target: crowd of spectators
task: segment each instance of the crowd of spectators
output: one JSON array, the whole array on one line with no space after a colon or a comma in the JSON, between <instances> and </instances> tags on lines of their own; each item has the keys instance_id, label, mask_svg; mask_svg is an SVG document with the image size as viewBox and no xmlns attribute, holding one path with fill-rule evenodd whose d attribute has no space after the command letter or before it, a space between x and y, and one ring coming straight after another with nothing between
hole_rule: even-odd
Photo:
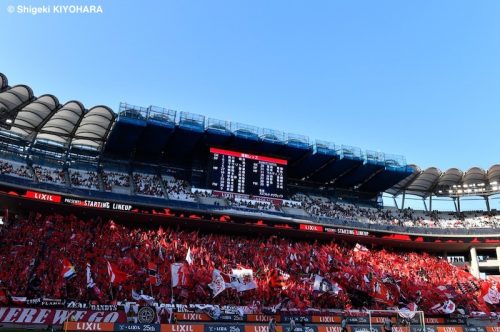
<instances>
[{"instance_id":1,"label":"crowd of spectators","mask_svg":"<svg viewBox=\"0 0 500 332\"><path fill-rule=\"evenodd\" d=\"M86 170L71 169L69 170L71 185L74 187L89 189L100 190L99 179L97 172Z\"/></svg>"},{"instance_id":2,"label":"crowd of spectators","mask_svg":"<svg viewBox=\"0 0 500 332\"><path fill-rule=\"evenodd\" d=\"M5 174L13 176L28 178L32 178L32 174L27 166L24 164L19 163L11 161L0 161L0 174Z\"/></svg>"},{"instance_id":3,"label":"crowd of spectators","mask_svg":"<svg viewBox=\"0 0 500 332\"><path fill-rule=\"evenodd\" d=\"M276 205L269 201L264 201L252 199L240 198L232 198L227 200L231 206L252 209L256 209L260 211L264 211L281 212L281 211L278 205Z\"/></svg>"},{"instance_id":4,"label":"crowd of spectators","mask_svg":"<svg viewBox=\"0 0 500 332\"><path fill-rule=\"evenodd\" d=\"M0 251L0 281L11 296L62 298L73 300L94 300L102 303L130 299L132 290L152 295L158 301L169 303L174 298L177 304L205 303L247 305L259 302L265 307L285 303L288 308L334 308L343 309L362 308L381 309L410 302L418 303L419 309L428 311L435 305L452 298L455 304L467 311L483 311L491 309L481 299L479 292L487 282L476 279L463 268L455 267L445 260L426 253L401 252L344 243L298 241L274 236L254 237L204 233L153 226L126 225L110 220L83 220L73 216L31 214L29 217L8 221L1 234ZM227 289L214 298L209 288L214 268L230 275L232 268L251 268L258 288L243 292ZM317 275L341 288L338 294L313 292L313 285ZM107 269L108 260L129 276L123 283L110 285ZM184 283L171 289L171 263L183 263ZM75 267L76 277L65 282L61 272L63 259L69 260ZM149 286L148 263L157 264L160 282ZM96 285L93 289L87 288L86 264L91 266L92 277ZM188 249L191 254L191 265L186 262ZM282 275L278 284L275 279Z\"/></svg>"},{"instance_id":5,"label":"crowd of spectators","mask_svg":"<svg viewBox=\"0 0 500 332\"><path fill-rule=\"evenodd\" d=\"M39 165L33 165L33 169L35 173L36 177L39 182L59 184L65 184L66 182L65 178L65 174L63 170Z\"/></svg>"},{"instance_id":6,"label":"crowd of spectators","mask_svg":"<svg viewBox=\"0 0 500 332\"><path fill-rule=\"evenodd\" d=\"M133 177L135 186L135 190L137 194L152 196L159 197L163 197L164 195L163 189L161 183L161 178L157 175L138 173L134 173Z\"/></svg>"},{"instance_id":7,"label":"crowd of spectators","mask_svg":"<svg viewBox=\"0 0 500 332\"><path fill-rule=\"evenodd\" d=\"M103 171L102 173L102 177L104 185L106 191L112 191L114 187L130 187L130 176L126 173L114 171Z\"/></svg>"},{"instance_id":8,"label":"crowd of spectators","mask_svg":"<svg viewBox=\"0 0 500 332\"><path fill-rule=\"evenodd\" d=\"M359 206L342 202L333 202L325 197L309 196L302 194L297 194L292 197L292 200L300 202L301 208L311 215L314 216L355 221L372 224L393 225L409 227L458 228L485 228L500 227L500 216L495 213L480 212L474 213L453 213L449 214L436 211L425 213L421 211L415 211L410 208L401 210L397 209L385 209Z\"/></svg>"},{"instance_id":9,"label":"crowd of spectators","mask_svg":"<svg viewBox=\"0 0 500 332\"><path fill-rule=\"evenodd\" d=\"M189 201L193 202L196 200L196 196L192 193L191 188L188 182L183 180L177 179L171 176L163 176L164 183L167 193L169 199L178 200Z\"/></svg>"}]
</instances>

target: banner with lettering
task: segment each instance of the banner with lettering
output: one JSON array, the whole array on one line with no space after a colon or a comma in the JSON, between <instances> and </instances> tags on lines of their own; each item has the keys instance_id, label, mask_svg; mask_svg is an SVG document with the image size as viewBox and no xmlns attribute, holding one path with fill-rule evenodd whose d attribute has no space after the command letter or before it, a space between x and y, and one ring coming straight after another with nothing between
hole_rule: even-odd
<instances>
[{"instance_id":1,"label":"banner with lettering","mask_svg":"<svg viewBox=\"0 0 500 332\"><path fill-rule=\"evenodd\" d=\"M309 325L303 326L301 324L297 324L294 330L295 331L292 331L290 325L285 325L282 327L283 331L284 332L318 332L317 329L317 327L313 325Z\"/></svg>"},{"instance_id":2,"label":"banner with lettering","mask_svg":"<svg viewBox=\"0 0 500 332\"><path fill-rule=\"evenodd\" d=\"M487 331L488 332L500 332L500 327L498 326L488 326L490 327L486 327Z\"/></svg>"},{"instance_id":3,"label":"banner with lettering","mask_svg":"<svg viewBox=\"0 0 500 332\"><path fill-rule=\"evenodd\" d=\"M369 325L364 325L366 326L351 326L350 328L350 332L382 332L382 327L380 326L373 326L372 325L371 330Z\"/></svg>"},{"instance_id":4,"label":"banner with lettering","mask_svg":"<svg viewBox=\"0 0 500 332\"><path fill-rule=\"evenodd\" d=\"M327 325L325 326L318 326L317 328L317 332L341 332L341 327L339 326Z\"/></svg>"},{"instance_id":5,"label":"banner with lettering","mask_svg":"<svg viewBox=\"0 0 500 332\"><path fill-rule=\"evenodd\" d=\"M204 332L245 332L245 326L243 325L237 325L239 324L232 325L226 324L222 325L210 324L206 324L204 328Z\"/></svg>"},{"instance_id":6,"label":"banner with lettering","mask_svg":"<svg viewBox=\"0 0 500 332\"><path fill-rule=\"evenodd\" d=\"M103 311L83 310L32 308L0 307L0 324L26 324L61 325L72 317L77 321L82 322L94 322L98 323L103 322L105 323L126 322L126 316L124 311Z\"/></svg>"},{"instance_id":7,"label":"banner with lettering","mask_svg":"<svg viewBox=\"0 0 500 332\"><path fill-rule=\"evenodd\" d=\"M114 331L114 325L116 324L111 323L107 323L85 322L67 322L65 323L64 324L64 331Z\"/></svg>"},{"instance_id":8,"label":"banner with lettering","mask_svg":"<svg viewBox=\"0 0 500 332\"><path fill-rule=\"evenodd\" d=\"M231 287L235 289L239 292L242 292L258 288L253 276L253 270L251 269L239 268L241 269L232 269L231 280Z\"/></svg>"},{"instance_id":9,"label":"banner with lettering","mask_svg":"<svg viewBox=\"0 0 500 332\"><path fill-rule=\"evenodd\" d=\"M464 332L462 326L438 326L437 328L437 332Z\"/></svg>"},{"instance_id":10,"label":"banner with lettering","mask_svg":"<svg viewBox=\"0 0 500 332\"><path fill-rule=\"evenodd\" d=\"M341 317L339 316L312 316L312 322L315 323L324 323L331 324L336 323L340 324L341 320Z\"/></svg>"},{"instance_id":11,"label":"banner with lettering","mask_svg":"<svg viewBox=\"0 0 500 332\"><path fill-rule=\"evenodd\" d=\"M128 324L114 324L114 331L128 331L147 332L160 332L161 328L160 324L132 324L126 323Z\"/></svg>"},{"instance_id":12,"label":"banner with lettering","mask_svg":"<svg viewBox=\"0 0 500 332\"><path fill-rule=\"evenodd\" d=\"M162 324L161 327L161 332L204 332L204 325L198 324L200 325L190 324Z\"/></svg>"},{"instance_id":13,"label":"banner with lettering","mask_svg":"<svg viewBox=\"0 0 500 332\"><path fill-rule=\"evenodd\" d=\"M280 322L281 320L280 315L275 315L255 314L248 314L247 317L247 321L250 322L265 322L265 323L269 322L272 317L273 319L274 317L275 321Z\"/></svg>"},{"instance_id":14,"label":"banner with lettering","mask_svg":"<svg viewBox=\"0 0 500 332\"><path fill-rule=\"evenodd\" d=\"M297 315L295 316L281 316L281 323L289 323L291 319L294 319L296 323L302 323L300 322L311 323L312 321L312 316L304 315Z\"/></svg>"},{"instance_id":15,"label":"banner with lettering","mask_svg":"<svg viewBox=\"0 0 500 332\"><path fill-rule=\"evenodd\" d=\"M175 313L176 319L179 321L211 321L211 317L207 314L203 313Z\"/></svg>"},{"instance_id":16,"label":"banner with lettering","mask_svg":"<svg viewBox=\"0 0 500 332\"><path fill-rule=\"evenodd\" d=\"M268 325L246 325L245 328L245 332L269 332L269 328ZM283 332L282 326L278 326L277 324L275 332Z\"/></svg>"},{"instance_id":17,"label":"banner with lettering","mask_svg":"<svg viewBox=\"0 0 500 332\"><path fill-rule=\"evenodd\" d=\"M484 327L479 326L475 327L469 327L465 326L464 328L464 332L487 332L487 329Z\"/></svg>"}]
</instances>

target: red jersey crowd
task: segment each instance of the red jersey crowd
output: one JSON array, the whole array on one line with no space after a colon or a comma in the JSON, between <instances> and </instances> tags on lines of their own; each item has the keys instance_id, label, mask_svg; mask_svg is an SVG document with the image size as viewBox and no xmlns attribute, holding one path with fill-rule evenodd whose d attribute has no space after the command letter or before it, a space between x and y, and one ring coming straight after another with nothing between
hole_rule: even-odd
<instances>
[{"instance_id":1,"label":"red jersey crowd","mask_svg":"<svg viewBox=\"0 0 500 332\"><path fill-rule=\"evenodd\" d=\"M426 253L400 252L365 247L351 243L297 241L278 237L258 237L212 234L148 225L131 225L108 220L83 220L73 216L32 214L28 217L11 219L0 231L0 288L10 297L44 297L105 303L121 300L131 300L132 291L153 296L156 301L169 303L174 299L176 303L190 304L194 303L247 305L257 303L266 306L284 305L288 308L326 308L349 309L356 308L385 309L410 303L418 305L419 310L429 311L436 305L450 299L466 311L495 311L495 307L483 301L481 296L492 284L476 279L465 270ZM241 267L252 269L257 288L242 292L228 288L213 298L210 285L214 268L229 276L231 270ZM171 287L171 263L183 263L186 279L175 287ZM108 261L127 276L122 283L110 283L107 265ZM312 286L318 275L335 286L336 292L319 291ZM67 281L63 275L63 261L70 261L77 273ZM90 264L91 278L96 287L88 288L87 264ZM156 266L155 282L151 282L150 266ZM189 249L192 260L190 264L185 260Z\"/></svg>"}]
</instances>

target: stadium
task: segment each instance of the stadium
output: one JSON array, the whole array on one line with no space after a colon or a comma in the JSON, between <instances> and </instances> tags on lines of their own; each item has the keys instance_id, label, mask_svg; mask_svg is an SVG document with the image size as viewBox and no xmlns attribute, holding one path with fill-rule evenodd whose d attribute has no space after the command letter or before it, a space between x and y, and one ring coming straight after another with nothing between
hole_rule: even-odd
<instances>
[{"instance_id":1,"label":"stadium","mask_svg":"<svg viewBox=\"0 0 500 332\"><path fill-rule=\"evenodd\" d=\"M426 168L406 164L405 157L312 139L307 136L251 126L153 106L143 107L121 103L117 112L104 105L89 107L75 100L61 103L55 95L36 95L28 85L9 83L6 75L0 74L0 192L1 210L0 237L0 324L2 328L122 331L207 331L230 332L257 331L339 332L347 325L349 332L391 330L395 332L497 332L500 283L500 217L490 202L500 191L500 165L492 165L487 171L475 166L469 170ZM461 209L461 202L471 196L484 200L483 211ZM451 201L454 209L439 212L432 205L441 198ZM407 199L421 199L426 209L418 210L407 207ZM393 198L395 206L385 206L383 196ZM278 323L275 328L268 323L272 318Z\"/></svg>"}]
</instances>

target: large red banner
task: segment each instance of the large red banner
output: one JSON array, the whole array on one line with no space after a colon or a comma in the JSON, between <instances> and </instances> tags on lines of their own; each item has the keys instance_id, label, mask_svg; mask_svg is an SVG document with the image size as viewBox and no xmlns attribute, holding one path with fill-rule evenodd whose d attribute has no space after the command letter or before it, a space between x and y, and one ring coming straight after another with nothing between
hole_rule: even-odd
<instances>
[{"instance_id":1,"label":"large red banner","mask_svg":"<svg viewBox=\"0 0 500 332\"><path fill-rule=\"evenodd\" d=\"M82 322L66 322L64 325L64 331L114 331L114 323L102 323Z\"/></svg>"},{"instance_id":2,"label":"large red banner","mask_svg":"<svg viewBox=\"0 0 500 332\"><path fill-rule=\"evenodd\" d=\"M39 200L52 202L59 203L61 202L61 196L53 194L44 193L33 191L27 191L25 197L34 199Z\"/></svg>"}]
</instances>

